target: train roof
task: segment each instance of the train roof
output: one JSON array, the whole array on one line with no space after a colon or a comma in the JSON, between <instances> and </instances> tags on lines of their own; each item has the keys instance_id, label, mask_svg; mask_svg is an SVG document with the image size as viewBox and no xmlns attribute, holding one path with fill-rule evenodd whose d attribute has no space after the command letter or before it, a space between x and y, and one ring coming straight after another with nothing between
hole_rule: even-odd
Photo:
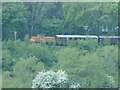
<instances>
[{"instance_id":1,"label":"train roof","mask_svg":"<svg viewBox=\"0 0 120 90\"><path fill-rule=\"evenodd\" d=\"M98 36L101 38L120 38L120 36Z\"/></svg>"},{"instance_id":2,"label":"train roof","mask_svg":"<svg viewBox=\"0 0 120 90\"><path fill-rule=\"evenodd\" d=\"M49 36L45 36L45 38L54 38L56 37Z\"/></svg>"},{"instance_id":3,"label":"train roof","mask_svg":"<svg viewBox=\"0 0 120 90\"><path fill-rule=\"evenodd\" d=\"M93 35L55 35L56 37L65 38L99 38L97 36Z\"/></svg>"}]
</instances>

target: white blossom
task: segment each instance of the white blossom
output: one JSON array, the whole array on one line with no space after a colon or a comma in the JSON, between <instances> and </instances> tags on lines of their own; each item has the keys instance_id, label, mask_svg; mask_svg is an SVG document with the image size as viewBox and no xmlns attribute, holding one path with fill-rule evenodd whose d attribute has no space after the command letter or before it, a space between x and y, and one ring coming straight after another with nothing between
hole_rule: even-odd
<instances>
[{"instance_id":1,"label":"white blossom","mask_svg":"<svg viewBox=\"0 0 120 90\"><path fill-rule=\"evenodd\" d=\"M65 71L60 70L57 72L55 72L51 70L51 71L44 72L44 71L38 73L38 75L33 79L32 84L32 88L78 88L81 86L77 83L68 84L70 83L67 77L68 77L68 76Z\"/></svg>"},{"instance_id":2,"label":"white blossom","mask_svg":"<svg viewBox=\"0 0 120 90\"><path fill-rule=\"evenodd\" d=\"M60 70L57 72L51 71L43 72L43 71L38 73L38 74L32 82L32 88L52 88L58 85L62 84L66 84L68 80L67 75L65 72L65 71Z\"/></svg>"},{"instance_id":3,"label":"white blossom","mask_svg":"<svg viewBox=\"0 0 120 90\"><path fill-rule=\"evenodd\" d=\"M107 76L109 80L113 83L116 82L114 81L112 76Z\"/></svg>"}]
</instances>

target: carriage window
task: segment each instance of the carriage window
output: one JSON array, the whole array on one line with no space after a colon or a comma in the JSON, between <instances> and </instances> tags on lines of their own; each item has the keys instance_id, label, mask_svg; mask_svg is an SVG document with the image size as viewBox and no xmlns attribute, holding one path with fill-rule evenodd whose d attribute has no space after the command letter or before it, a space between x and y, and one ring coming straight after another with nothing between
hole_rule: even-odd
<instances>
[{"instance_id":1,"label":"carriage window","mask_svg":"<svg viewBox=\"0 0 120 90\"><path fill-rule=\"evenodd\" d=\"M77 40L77 38L74 38L74 40Z\"/></svg>"},{"instance_id":2,"label":"carriage window","mask_svg":"<svg viewBox=\"0 0 120 90\"><path fill-rule=\"evenodd\" d=\"M69 40L72 40L72 38L69 38Z\"/></svg>"},{"instance_id":3,"label":"carriage window","mask_svg":"<svg viewBox=\"0 0 120 90\"><path fill-rule=\"evenodd\" d=\"M83 38L83 40L86 40L86 38Z\"/></svg>"},{"instance_id":4,"label":"carriage window","mask_svg":"<svg viewBox=\"0 0 120 90\"><path fill-rule=\"evenodd\" d=\"M81 38L78 39L81 40Z\"/></svg>"}]
</instances>

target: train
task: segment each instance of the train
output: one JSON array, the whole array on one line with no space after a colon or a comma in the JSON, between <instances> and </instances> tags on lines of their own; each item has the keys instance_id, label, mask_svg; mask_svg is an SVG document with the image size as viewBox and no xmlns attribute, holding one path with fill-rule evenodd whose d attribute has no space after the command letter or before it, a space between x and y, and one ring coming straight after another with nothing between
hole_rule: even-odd
<instances>
[{"instance_id":1,"label":"train","mask_svg":"<svg viewBox=\"0 0 120 90\"><path fill-rule=\"evenodd\" d=\"M49 41L50 42L52 43L55 42L57 46L58 45L65 45L68 40L75 40L73 41L77 40L81 40L92 39L97 40L97 42L103 44L103 41L104 43L105 39L108 39L109 44L115 44L113 45L118 44L119 44L120 38L120 36L104 36L90 35L61 35L49 36L45 36L40 34L36 36L32 36L30 40L31 43L36 43L45 42L47 45Z\"/></svg>"}]
</instances>

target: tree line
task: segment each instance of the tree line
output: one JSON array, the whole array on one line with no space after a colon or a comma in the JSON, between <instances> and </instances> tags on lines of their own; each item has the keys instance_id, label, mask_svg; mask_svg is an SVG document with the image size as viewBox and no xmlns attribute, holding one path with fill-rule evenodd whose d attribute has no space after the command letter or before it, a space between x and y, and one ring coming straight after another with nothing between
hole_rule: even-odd
<instances>
[{"instance_id":1,"label":"tree line","mask_svg":"<svg viewBox=\"0 0 120 90\"><path fill-rule=\"evenodd\" d=\"M53 36L57 34L80 34L99 35L116 35L119 33L117 32L118 26L118 4L114 2L103 2L86 2L76 2L73 3L65 2L21 2L4 2L2 5L2 38L3 40L14 39L14 32L17 32L17 39L19 39L23 40L25 35L27 34L30 36L35 36L38 34L43 34L49 36Z\"/></svg>"}]
</instances>

